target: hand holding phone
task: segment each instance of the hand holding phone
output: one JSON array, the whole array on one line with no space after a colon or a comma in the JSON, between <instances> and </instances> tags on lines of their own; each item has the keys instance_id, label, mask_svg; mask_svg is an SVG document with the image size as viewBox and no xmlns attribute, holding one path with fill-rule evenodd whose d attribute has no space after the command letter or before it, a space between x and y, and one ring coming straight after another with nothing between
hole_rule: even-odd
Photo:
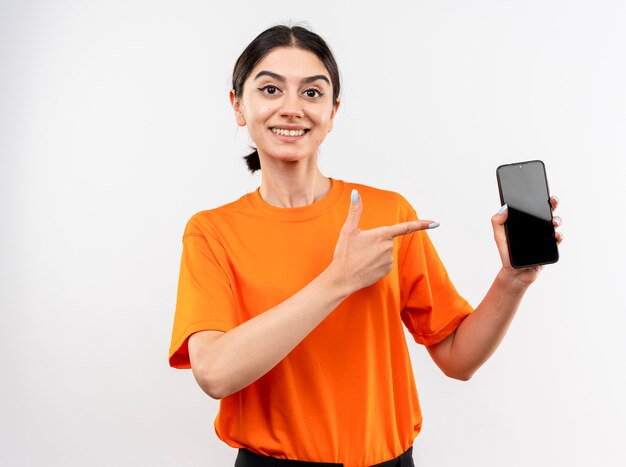
<instances>
[{"instance_id":1,"label":"hand holding phone","mask_svg":"<svg viewBox=\"0 0 626 467\"><path fill-rule=\"evenodd\" d=\"M544 162L537 160L504 165L497 168L496 172L501 202L508 205L508 216L505 224L505 228L511 264L514 268L521 268L558 262L559 256L553 221L547 179Z\"/></svg>"}]
</instances>

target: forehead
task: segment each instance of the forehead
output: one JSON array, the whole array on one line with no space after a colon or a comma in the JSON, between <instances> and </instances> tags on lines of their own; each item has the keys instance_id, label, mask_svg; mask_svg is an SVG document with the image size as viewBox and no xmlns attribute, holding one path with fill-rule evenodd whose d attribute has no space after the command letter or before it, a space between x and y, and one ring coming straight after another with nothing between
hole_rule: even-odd
<instances>
[{"instance_id":1,"label":"forehead","mask_svg":"<svg viewBox=\"0 0 626 467\"><path fill-rule=\"evenodd\" d=\"M257 73L262 70L271 71L281 75L288 79L291 78L299 79L320 74L329 76L328 70L315 54L309 51L292 47L280 47L273 50L264 57L255 67L250 74L249 79L254 79Z\"/></svg>"}]
</instances>

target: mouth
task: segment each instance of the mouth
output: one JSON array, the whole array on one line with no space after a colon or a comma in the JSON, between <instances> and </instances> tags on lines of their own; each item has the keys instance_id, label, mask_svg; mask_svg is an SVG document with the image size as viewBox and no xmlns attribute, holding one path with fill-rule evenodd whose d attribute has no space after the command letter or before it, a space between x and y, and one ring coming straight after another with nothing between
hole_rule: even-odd
<instances>
[{"instance_id":1,"label":"mouth","mask_svg":"<svg viewBox=\"0 0 626 467\"><path fill-rule=\"evenodd\" d=\"M294 137L303 136L307 132L310 130L306 129L290 129L276 128L274 127L269 129L275 134L281 136L287 136Z\"/></svg>"}]
</instances>

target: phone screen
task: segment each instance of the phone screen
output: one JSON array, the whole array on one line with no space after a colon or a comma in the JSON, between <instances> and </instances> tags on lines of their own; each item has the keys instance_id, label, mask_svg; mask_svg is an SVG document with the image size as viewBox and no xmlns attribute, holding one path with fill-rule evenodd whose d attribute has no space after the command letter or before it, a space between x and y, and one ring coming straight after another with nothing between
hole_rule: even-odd
<instances>
[{"instance_id":1,"label":"phone screen","mask_svg":"<svg viewBox=\"0 0 626 467\"><path fill-rule=\"evenodd\" d=\"M551 263L558 261L558 251L552 217L546 173L543 162L537 160L504 165L497 168L497 176L501 200L508 205L508 216L505 227L512 266L518 268Z\"/></svg>"}]
</instances>

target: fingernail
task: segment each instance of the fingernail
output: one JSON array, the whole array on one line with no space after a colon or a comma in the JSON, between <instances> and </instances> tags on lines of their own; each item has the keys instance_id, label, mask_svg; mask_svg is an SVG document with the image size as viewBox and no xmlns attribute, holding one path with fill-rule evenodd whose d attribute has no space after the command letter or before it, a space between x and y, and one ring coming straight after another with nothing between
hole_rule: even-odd
<instances>
[{"instance_id":1,"label":"fingernail","mask_svg":"<svg viewBox=\"0 0 626 467\"><path fill-rule=\"evenodd\" d=\"M504 204L499 210L497 214L500 215L501 215L508 209L508 205L506 204Z\"/></svg>"},{"instance_id":2,"label":"fingernail","mask_svg":"<svg viewBox=\"0 0 626 467\"><path fill-rule=\"evenodd\" d=\"M432 229L436 228L440 226L440 223L439 222L435 222L433 223L432 223L428 225L428 229Z\"/></svg>"},{"instance_id":3,"label":"fingernail","mask_svg":"<svg viewBox=\"0 0 626 467\"><path fill-rule=\"evenodd\" d=\"M555 195L550 196L558 202L560 201L559 197Z\"/></svg>"},{"instance_id":4,"label":"fingernail","mask_svg":"<svg viewBox=\"0 0 626 467\"><path fill-rule=\"evenodd\" d=\"M351 193L351 202L354 203L358 202L358 196L359 198L358 191L359 190L353 189Z\"/></svg>"},{"instance_id":5,"label":"fingernail","mask_svg":"<svg viewBox=\"0 0 626 467\"><path fill-rule=\"evenodd\" d=\"M560 222L562 222L560 217L554 217L553 219L555 224L558 226L562 223Z\"/></svg>"}]
</instances>

